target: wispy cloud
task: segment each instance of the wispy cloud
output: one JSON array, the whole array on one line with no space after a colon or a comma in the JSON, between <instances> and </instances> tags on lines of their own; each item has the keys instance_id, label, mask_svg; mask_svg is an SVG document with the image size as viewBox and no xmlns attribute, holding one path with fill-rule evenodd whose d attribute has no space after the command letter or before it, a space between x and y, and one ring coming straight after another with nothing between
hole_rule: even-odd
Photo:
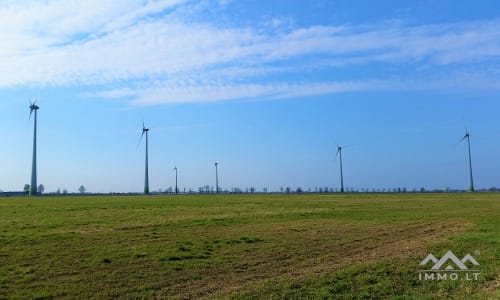
<instances>
[{"instance_id":1,"label":"wispy cloud","mask_svg":"<svg viewBox=\"0 0 500 300\"><path fill-rule=\"evenodd\" d=\"M302 28L295 26L292 20L281 17L269 18L270 22L250 27L219 26L216 22L200 21L190 17L202 7L213 5L229 5L223 1L143 1L123 0L120 4L90 0L55 1L39 2L21 1L0 3L0 35L5 40L0 50L0 87L27 85L97 85L102 91L94 94L104 98L130 98L133 103L146 104L185 102L201 102L260 97L281 98L359 90L390 88L395 78L367 78L360 74L349 77L334 76L336 70L375 63L389 66L411 65L415 70L423 66L433 69L467 66L484 65L500 56L500 20L491 20L418 26L406 26L402 23L386 23L367 26L341 26L321 25ZM308 79L293 79L305 69L304 62L329 75L328 80ZM495 86L496 78L489 78L494 83L485 86Z\"/></svg>"},{"instance_id":2,"label":"wispy cloud","mask_svg":"<svg viewBox=\"0 0 500 300\"><path fill-rule=\"evenodd\" d=\"M107 99L130 99L133 105L143 105L171 104L186 103L206 103L233 100L271 100L286 99L310 96L339 94L348 92L407 91L432 91L449 90L453 91L478 90L500 91L500 80L488 78L479 74L460 74L450 78L441 78L406 80L393 79L381 80L317 82L293 83L280 82L274 83L203 83L171 82L167 81L157 82L153 84L134 88L127 87L111 89L98 92L91 96Z\"/></svg>"},{"instance_id":3,"label":"wispy cloud","mask_svg":"<svg viewBox=\"0 0 500 300\"><path fill-rule=\"evenodd\" d=\"M133 103L140 105L167 104L193 102L209 102L229 100L270 99L294 98L295 97L338 93L363 90L376 90L384 88L387 83L374 81L367 81L365 82L347 82L325 83L301 83L291 84L287 83L265 84L226 84L182 85L165 82L152 87L132 89L128 88L121 88L100 92L96 96L113 99L113 98L130 97L134 99Z\"/></svg>"}]
</instances>

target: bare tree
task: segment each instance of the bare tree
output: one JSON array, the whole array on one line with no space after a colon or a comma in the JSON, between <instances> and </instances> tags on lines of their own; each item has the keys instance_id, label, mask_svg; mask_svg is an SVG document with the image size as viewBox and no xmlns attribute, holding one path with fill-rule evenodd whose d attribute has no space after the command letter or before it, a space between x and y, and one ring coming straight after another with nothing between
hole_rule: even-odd
<instances>
[{"instance_id":1,"label":"bare tree","mask_svg":"<svg viewBox=\"0 0 500 300\"><path fill-rule=\"evenodd\" d=\"M86 188L83 186L85 185L81 185L78 189L78 191L82 194L84 194L86 192Z\"/></svg>"},{"instance_id":2,"label":"bare tree","mask_svg":"<svg viewBox=\"0 0 500 300\"><path fill-rule=\"evenodd\" d=\"M45 188L43 184L40 184L37 189L38 193L41 194L44 192Z\"/></svg>"}]
</instances>

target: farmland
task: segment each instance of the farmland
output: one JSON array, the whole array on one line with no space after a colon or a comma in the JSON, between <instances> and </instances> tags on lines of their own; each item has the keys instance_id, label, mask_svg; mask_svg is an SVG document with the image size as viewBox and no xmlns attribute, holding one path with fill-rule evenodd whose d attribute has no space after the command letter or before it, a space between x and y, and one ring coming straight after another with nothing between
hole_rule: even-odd
<instances>
[{"instance_id":1,"label":"farmland","mask_svg":"<svg viewBox=\"0 0 500 300\"><path fill-rule=\"evenodd\" d=\"M495 193L427 194L354 194L263 195L144 196L0 198L0 298L74 299L131 298L221 298L225 299L286 298L329 298L333 299L380 298L423 298L494 299L500 297L500 195ZM419 281L420 261L431 252L438 258L451 249L460 258L470 252L480 264L481 275L477 281Z\"/></svg>"}]
</instances>

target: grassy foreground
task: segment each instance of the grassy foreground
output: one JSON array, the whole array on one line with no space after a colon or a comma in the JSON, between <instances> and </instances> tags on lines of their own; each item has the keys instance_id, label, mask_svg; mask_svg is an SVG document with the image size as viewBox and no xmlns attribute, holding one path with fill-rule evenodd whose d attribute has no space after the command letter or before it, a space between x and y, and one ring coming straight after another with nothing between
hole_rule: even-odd
<instances>
[{"instance_id":1,"label":"grassy foreground","mask_svg":"<svg viewBox=\"0 0 500 300\"><path fill-rule=\"evenodd\" d=\"M347 194L343 195L263 195L83 197L0 198L0 299L49 299L53 298L88 299L228 298L241 299L429 299L442 298L465 299L500 299L500 194ZM478 281L418 281L419 262L431 251L438 259L451 249L460 258L470 252L480 264L481 274Z\"/></svg>"}]
</instances>

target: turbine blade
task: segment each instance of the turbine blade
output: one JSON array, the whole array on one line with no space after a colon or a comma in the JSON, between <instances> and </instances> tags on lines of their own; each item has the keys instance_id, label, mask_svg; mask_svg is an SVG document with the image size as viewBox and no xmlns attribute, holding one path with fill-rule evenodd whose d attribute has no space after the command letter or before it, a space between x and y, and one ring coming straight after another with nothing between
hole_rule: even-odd
<instances>
[{"instance_id":1,"label":"turbine blade","mask_svg":"<svg viewBox=\"0 0 500 300\"><path fill-rule=\"evenodd\" d=\"M29 100L29 108L30 110L29 119L31 119L31 117L33 110L33 103L31 97Z\"/></svg>"},{"instance_id":2,"label":"turbine blade","mask_svg":"<svg viewBox=\"0 0 500 300\"><path fill-rule=\"evenodd\" d=\"M140 138L137 144L137 146L138 148L140 144L144 135L144 131L142 131Z\"/></svg>"},{"instance_id":3,"label":"turbine blade","mask_svg":"<svg viewBox=\"0 0 500 300\"><path fill-rule=\"evenodd\" d=\"M461 142L467 138L467 135L466 135L462 138L458 140L460 141L457 141L457 144L461 143Z\"/></svg>"},{"instance_id":4,"label":"turbine blade","mask_svg":"<svg viewBox=\"0 0 500 300\"><path fill-rule=\"evenodd\" d=\"M36 107L36 101L37 103L36 99L30 98L29 103L30 101L29 109L30 107L30 112L29 119L31 119L31 116L34 110L38 109L37 105Z\"/></svg>"}]
</instances>

